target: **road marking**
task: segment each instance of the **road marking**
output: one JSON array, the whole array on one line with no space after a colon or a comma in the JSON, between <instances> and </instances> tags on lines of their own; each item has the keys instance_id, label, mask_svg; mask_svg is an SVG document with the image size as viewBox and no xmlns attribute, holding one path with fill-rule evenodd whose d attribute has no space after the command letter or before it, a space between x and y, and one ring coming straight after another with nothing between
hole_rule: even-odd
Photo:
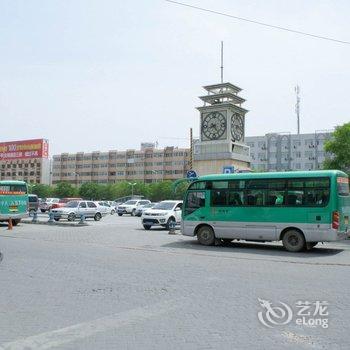
<instances>
[{"instance_id":1,"label":"road marking","mask_svg":"<svg viewBox=\"0 0 350 350\"><path fill-rule=\"evenodd\" d=\"M155 317L170 311L176 309L175 301L165 301L148 306L140 307L90 321L77 324L63 328L39 334L16 340L16 341L5 343L0 346L0 350L31 350L29 349L42 350L49 349L73 342L77 340L86 338L95 334L117 329L121 327L136 323L144 322L150 318Z\"/></svg>"}]
</instances>

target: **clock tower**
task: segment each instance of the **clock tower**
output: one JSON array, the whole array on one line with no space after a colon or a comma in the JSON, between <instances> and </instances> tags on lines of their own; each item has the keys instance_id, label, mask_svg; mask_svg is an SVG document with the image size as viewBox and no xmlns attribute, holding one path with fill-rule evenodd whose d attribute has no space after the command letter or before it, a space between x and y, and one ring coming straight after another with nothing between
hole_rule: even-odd
<instances>
[{"instance_id":1,"label":"clock tower","mask_svg":"<svg viewBox=\"0 0 350 350\"><path fill-rule=\"evenodd\" d=\"M244 169L248 169L250 164L249 148L245 143L245 116L248 111L241 106L246 100L237 95L242 89L230 83L221 83L219 84L204 86L208 94L199 97L204 103L203 107L198 107L200 114L200 137L194 145L193 166L199 175L218 173L222 173L224 168Z\"/></svg>"}]
</instances>

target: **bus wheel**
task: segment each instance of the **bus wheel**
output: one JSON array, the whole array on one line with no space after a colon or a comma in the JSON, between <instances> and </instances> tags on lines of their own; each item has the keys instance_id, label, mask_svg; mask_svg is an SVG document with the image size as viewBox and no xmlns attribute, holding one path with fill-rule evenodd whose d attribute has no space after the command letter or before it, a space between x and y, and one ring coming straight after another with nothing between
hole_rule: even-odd
<instances>
[{"instance_id":1,"label":"bus wheel","mask_svg":"<svg viewBox=\"0 0 350 350\"><path fill-rule=\"evenodd\" d=\"M12 222L13 226L17 226L21 220L22 219L16 219L12 220Z\"/></svg>"},{"instance_id":2,"label":"bus wheel","mask_svg":"<svg viewBox=\"0 0 350 350\"><path fill-rule=\"evenodd\" d=\"M197 233L197 238L200 244L207 246L213 245L215 242L215 236L214 232L212 228L208 226L204 226L200 227Z\"/></svg>"},{"instance_id":3,"label":"bus wheel","mask_svg":"<svg viewBox=\"0 0 350 350\"><path fill-rule=\"evenodd\" d=\"M285 249L291 252L298 252L302 251L305 247L306 245L304 235L300 232L296 230L288 230L283 236L282 242Z\"/></svg>"}]
</instances>

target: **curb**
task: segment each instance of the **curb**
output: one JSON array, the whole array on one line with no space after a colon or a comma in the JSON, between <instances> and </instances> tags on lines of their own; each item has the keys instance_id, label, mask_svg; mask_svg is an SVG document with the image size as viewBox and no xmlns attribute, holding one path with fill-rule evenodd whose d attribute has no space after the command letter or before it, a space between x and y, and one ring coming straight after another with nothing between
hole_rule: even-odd
<instances>
[{"instance_id":1,"label":"curb","mask_svg":"<svg viewBox=\"0 0 350 350\"><path fill-rule=\"evenodd\" d=\"M35 222L29 221L23 221L22 219L21 223L36 225L46 225L50 226L67 227L78 227L89 226L89 224L87 223L80 224L78 223L65 223L49 222L39 221Z\"/></svg>"}]
</instances>

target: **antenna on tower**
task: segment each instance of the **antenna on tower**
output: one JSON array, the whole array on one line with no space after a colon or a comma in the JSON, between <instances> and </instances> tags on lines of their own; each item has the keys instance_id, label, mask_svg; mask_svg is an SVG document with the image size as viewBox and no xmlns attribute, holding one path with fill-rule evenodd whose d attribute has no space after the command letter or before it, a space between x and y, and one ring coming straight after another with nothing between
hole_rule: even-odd
<instances>
[{"instance_id":1,"label":"antenna on tower","mask_svg":"<svg viewBox=\"0 0 350 350\"><path fill-rule=\"evenodd\" d=\"M299 136L300 132L300 87L297 85L295 88L296 97L296 101L295 110L297 118L297 133Z\"/></svg>"},{"instance_id":2,"label":"antenna on tower","mask_svg":"<svg viewBox=\"0 0 350 350\"><path fill-rule=\"evenodd\" d=\"M223 67L224 69L223 64L223 41L221 41L221 68L220 66L221 72L221 83L223 83Z\"/></svg>"}]
</instances>

